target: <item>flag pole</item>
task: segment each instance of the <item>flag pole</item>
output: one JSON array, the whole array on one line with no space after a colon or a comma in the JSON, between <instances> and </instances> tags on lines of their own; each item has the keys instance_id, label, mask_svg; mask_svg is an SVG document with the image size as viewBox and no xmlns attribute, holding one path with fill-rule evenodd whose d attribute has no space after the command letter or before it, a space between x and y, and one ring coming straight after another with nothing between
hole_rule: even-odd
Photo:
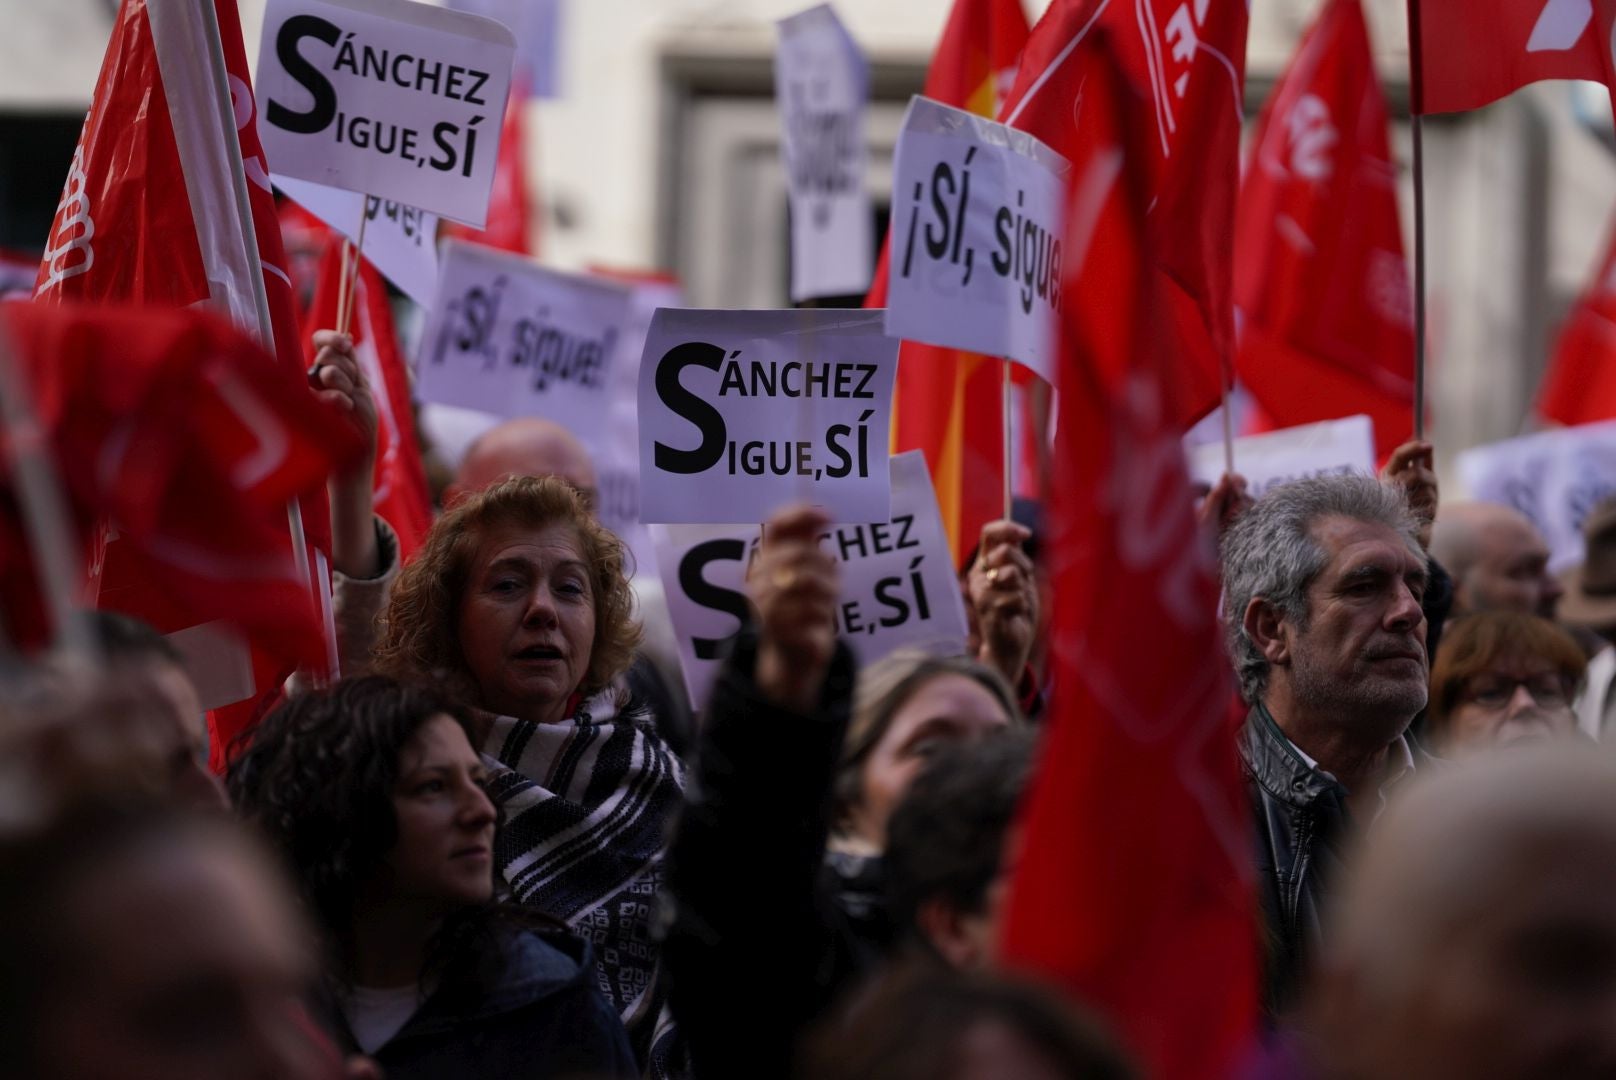
<instances>
[{"instance_id":1,"label":"flag pole","mask_svg":"<svg viewBox=\"0 0 1616 1080\"><path fill-rule=\"evenodd\" d=\"M1425 199L1423 160L1423 67L1420 0L1409 0L1407 7L1410 68L1410 97L1414 218L1414 326L1415 334L1413 419L1415 440L1424 440L1425 413L1426 319L1426 254Z\"/></svg>"},{"instance_id":2,"label":"flag pole","mask_svg":"<svg viewBox=\"0 0 1616 1080\"><path fill-rule=\"evenodd\" d=\"M1013 519L1013 451L1012 428L1012 361L1006 358L1002 361L1003 367L1003 376L1001 390L1003 418L1003 517L1007 521Z\"/></svg>"},{"instance_id":3,"label":"flag pole","mask_svg":"<svg viewBox=\"0 0 1616 1080\"><path fill-rule=\"evenodd\" d=\"M356 239L351 245L345 237L343 249L342 279L339 290L338 332L345 335L349 332L356 303L357 281L359 274L366 228L369 216L368 207L369 196L366 196ZM352 266L349 262L350 247L352 251Z\"/></svg>"},{"instance_id":4,"label":"flag pole","mask_svg":"<svg viewBox=\"0 0 1616 1080\"><path fill-rule=\"evenodd\" d=\"M274 328L269 308L244 162L240 152L240 138L230 104L233 100L214 0L201 0L199 6L203 14L215 90L216 114L226 145L234 151L227 155L244 245L251 265L257 272L249 273L257 319L257 340L272 356L275 352ZM329 579L316 576L312 569L299 497L294 495L287 501L286 510L295 570L308 595L326 610L330 610ZM327 619L326 635L331 662L330 677L334 680L338 675L334 620Z\"/></svg>"},{"instance_id":5,"label":"flag pole","mask_svg":"<svg viewBox=\"0 0 1616 1080\"><path fill-rule=\"evenodd\" d=\"M75 567L81 566L77 543L48 446L31 403L33 399L24 370L16 360L6 335L0 332L0 429L24 527L37 571L44 606L52 621L54 647L61 653L75 655L95 665L101 661L101 650L77 597Z\"/></svg>"}]
</instances>

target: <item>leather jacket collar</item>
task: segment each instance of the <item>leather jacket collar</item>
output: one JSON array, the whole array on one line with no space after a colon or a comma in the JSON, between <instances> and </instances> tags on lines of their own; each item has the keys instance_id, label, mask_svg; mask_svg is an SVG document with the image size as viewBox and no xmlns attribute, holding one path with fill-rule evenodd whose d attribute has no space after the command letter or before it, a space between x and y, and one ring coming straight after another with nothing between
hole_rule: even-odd
<instances>
[{"instance_id":1,"label":"leather jacket collar","mask_svg":"<svg viewBox=\"0 0 1616 1080\"><path fill-rule=\"evenodd\" d=\"M1265 706L1259 702L1253 706L1241 730L1238 745L1240 754L1253 779L1270 797L1299 809L1307 809L1322 796L1331 795L1339 800L1345 798L1345 789L1332 774L1309 765L1282 731Z\"/></svg>"}]
</instances>

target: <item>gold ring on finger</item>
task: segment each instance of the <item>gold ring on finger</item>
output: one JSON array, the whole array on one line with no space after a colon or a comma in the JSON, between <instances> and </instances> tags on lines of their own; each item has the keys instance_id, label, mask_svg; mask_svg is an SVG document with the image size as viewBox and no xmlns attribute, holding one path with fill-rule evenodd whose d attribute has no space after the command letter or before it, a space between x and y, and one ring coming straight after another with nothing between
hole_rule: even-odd
<instances>
[{"instance_id":1,"label":"gold ring on finger","mask_svg":"<svg viewBox=\"0 0 1616 1080\"><path fill-rule=\"evenodd\" d=\"M987 571L986 577L990 584L996 582L1000 572L1000 568L996 567Z\"/></svg>"},{"instance_id":2,"label":"gold ring on finger","mask_svg":"<svg viewBox=\"0 0 1616 1080\"><path fill-rule=\"evenodd\" d=\"M796 571L788 569L782 569L775 572L772 577L772 582L777 589L783 591L788 590L796 583L798 576Z\"/></svg>"}]
</instances>

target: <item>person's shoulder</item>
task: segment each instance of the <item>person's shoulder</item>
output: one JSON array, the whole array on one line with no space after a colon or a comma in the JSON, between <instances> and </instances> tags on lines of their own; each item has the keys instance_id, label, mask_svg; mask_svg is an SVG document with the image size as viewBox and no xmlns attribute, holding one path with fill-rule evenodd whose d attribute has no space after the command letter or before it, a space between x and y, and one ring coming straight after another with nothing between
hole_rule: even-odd
<instances>
[{"instance_id":1,"label":"person's shoulder","mask_svg":"<svg viewBox=\"0 0 1616 1080\"><path fill-rule=\"evenodd\" d=\"M507 926L500 929L497 936L503 960L501 978L491 997L501 998L506 1006L522 1004L571 989L580 984L592 985L593 953L587 941L563 929L545 929L533 927Z\"/></svg>"}]
</instances>

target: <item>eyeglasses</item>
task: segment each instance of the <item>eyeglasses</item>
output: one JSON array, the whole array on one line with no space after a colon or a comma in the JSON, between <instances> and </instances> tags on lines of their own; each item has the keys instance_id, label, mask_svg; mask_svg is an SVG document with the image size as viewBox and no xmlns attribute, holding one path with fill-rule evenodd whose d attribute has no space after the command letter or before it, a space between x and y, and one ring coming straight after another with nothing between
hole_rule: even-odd
<instances>
[{"instance_id":1,"label":"eyeglasses","mask_svg":"<svg viewBox=\"0 0 1616 1080\"><path fill-rule=\"evenodd\" d=\"M1545 673L1522 679L1490 675L1479 676L1471 680L1462 700L1490 710L1505 708L1513 698L1517 689L1524 687L1539 707L1556 707L1566 705L1570 699L1570 689L1560 675Z\"/></svg>"}]
</instances>

